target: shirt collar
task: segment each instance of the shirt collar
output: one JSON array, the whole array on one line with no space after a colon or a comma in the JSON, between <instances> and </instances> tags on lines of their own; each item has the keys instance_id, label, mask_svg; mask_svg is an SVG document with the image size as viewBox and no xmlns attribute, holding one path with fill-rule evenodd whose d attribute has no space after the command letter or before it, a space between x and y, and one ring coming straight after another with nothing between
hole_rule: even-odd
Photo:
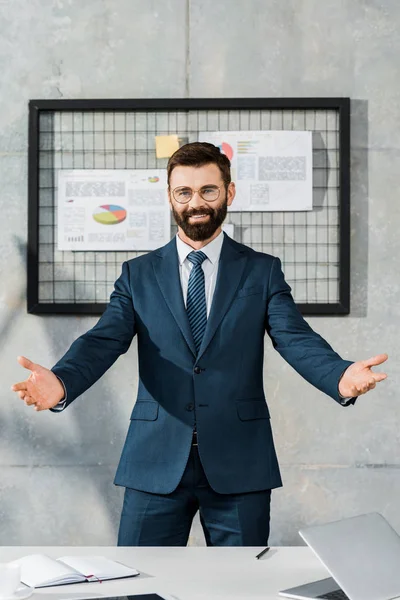
<instances>
[{"instance_id":1,"label":"shirt collar","mask_svg":"<svg viewBox=\"0 0 400 600\"><path fill-rule=\"evenodd\" d=\"M219 260L223 242L224 236L223 231L215 238L205 246L200 249L205 254L212 264L216 263ZM185 261L189 253L195 250L190 246L182 241L177 232L176 237L177 249L180 266Z\"/></svg>"}]
</instances>

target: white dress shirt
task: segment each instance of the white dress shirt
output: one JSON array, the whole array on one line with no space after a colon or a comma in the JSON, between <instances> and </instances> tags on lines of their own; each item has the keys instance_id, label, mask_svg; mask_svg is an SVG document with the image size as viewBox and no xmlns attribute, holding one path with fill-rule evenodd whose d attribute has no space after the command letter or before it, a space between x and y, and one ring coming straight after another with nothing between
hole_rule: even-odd
<instances>
[{"instance_id":1,"label":"white dress shirt","mask_svg":"<svg viewBox=\"0 0 400 600\"><path fill-rule=\"evenodd\" d=\"M204 272L205 282L205 289L207 313L207 317L209 316L212 300L214 295L219 263L220 255L224 237L222 230L219 235L205 246L200 249L207 257L201 265ZM179 271L184 303L186 308L188 284L190 273L193 265L187 257L194 249L179 238L178 234L176 234L176 240L179 263Z\"/></svg>"}]
</instances>

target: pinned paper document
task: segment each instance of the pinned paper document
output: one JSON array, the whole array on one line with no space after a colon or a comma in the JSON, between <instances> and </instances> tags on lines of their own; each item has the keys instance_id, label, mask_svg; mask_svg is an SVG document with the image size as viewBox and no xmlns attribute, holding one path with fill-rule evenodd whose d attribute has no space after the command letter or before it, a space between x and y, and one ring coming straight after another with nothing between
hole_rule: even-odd
<instances>
[{"instance_id":1,"label":"pinned paper document","mask_svg":"<svg viewBox=\"0 0 400 600\"><path fill-rule=\"evenodd\" d=\"M229 208L229 212L292 211L311 211L313 207L313 152L311 131L285 130L241 130L239 131L200 131L198 137L199 142L209 142L219 147L221 152L225 154L231 163L231 175L236 184L236 199Z\"/></svg>"},{"instance_id":2,"label":"pinned paper document","mask_svg":"<svg viewBox=\"0 0 400 600\"><path fill-rule=\"evenodd\" d=\"M58 176L57 213L58 249L64 251L148 251L155 250L169 241L171 233L171 213L168 202L166 169L80 169L76 170L60 169Z\"/></svg>"},{"instance_id":3,"label":"pinned paper document","mask_svg":"<svg viewBox=\"0 0 400 600\"><path fill-rule=\"evenodd\" d=\"M179 142L178 135L167 135L163 136L155 136L156 146L156 158L169 158L175 151L179 149Z\"/></svg>"}]
</instances>

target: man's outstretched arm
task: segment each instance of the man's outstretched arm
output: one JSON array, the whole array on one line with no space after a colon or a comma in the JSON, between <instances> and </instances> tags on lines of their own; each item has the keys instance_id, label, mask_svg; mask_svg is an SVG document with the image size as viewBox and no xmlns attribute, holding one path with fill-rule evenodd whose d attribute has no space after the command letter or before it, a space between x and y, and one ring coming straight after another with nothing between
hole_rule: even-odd
<instances>
[{"instance_id":1,"label":"man's outstretched arm","mask_svg":"<svg viewBox=\"0 0 400 600\"><path fill-rule=\"evenodd\" d=\"M36 410L44 410L54 408L63 398L67 391L66 406L85 391L98 380L120 355L127 351L135 334L135 325L134 312L129 281L129 265L125 262L122 267L122 274L116 282L107 309L94 327L74 341L70 348L51 370L35 363L24 357L17 358L21 365L31 371L28 379L12 386L12 390L17 392L27 405L34 405Z\"/></svg>"},{"instance_id":2,"label":"man's outstretched arm","mask_svg":"<svg viewBox=\"0 0 400 600\"><path fill-rule=\"evenodd\" d=\"M275 258L271 269L266 324L266 328L275 348L294 369L313 385L343 405L349 402L342 402L342 398L354 398L374 388L378 382L383 380L387 377L385 373L374 373L370 368L382 363L387 360L387 354L382 354L365 361L352 362L343 360L321 336L314 331L303 318L293 300L290 287L285 280L281 268L280 260Z\"/></svg>"}]
</instances>

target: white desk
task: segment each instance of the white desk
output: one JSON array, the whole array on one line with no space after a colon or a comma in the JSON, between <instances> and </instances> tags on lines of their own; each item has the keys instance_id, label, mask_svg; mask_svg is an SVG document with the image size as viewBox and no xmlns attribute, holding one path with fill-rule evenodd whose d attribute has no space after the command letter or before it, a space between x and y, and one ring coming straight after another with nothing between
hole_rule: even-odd
<instances>
[{"instance_id":1,"label":"white desk","mask_svg":"<svg viewBox=\"0 0 400 600\"><path fill-rule=\"evenodd\" d=\"M155 592L170 600L277 600L279 590L329 576L327 572L308 547L291 547L273 548L258 561L254 556L263 549L256 547L223 548L181 547L148 548L144 547L125 548L107 547L0 547L0 562L6 562L28 554L43 553L55 558L65 555L101 555L117 560L133 567L141 572L140 576L130 579L68 585L36 590L31 600L61 600L146 593Z\"/></svg>"}]
</instances>

